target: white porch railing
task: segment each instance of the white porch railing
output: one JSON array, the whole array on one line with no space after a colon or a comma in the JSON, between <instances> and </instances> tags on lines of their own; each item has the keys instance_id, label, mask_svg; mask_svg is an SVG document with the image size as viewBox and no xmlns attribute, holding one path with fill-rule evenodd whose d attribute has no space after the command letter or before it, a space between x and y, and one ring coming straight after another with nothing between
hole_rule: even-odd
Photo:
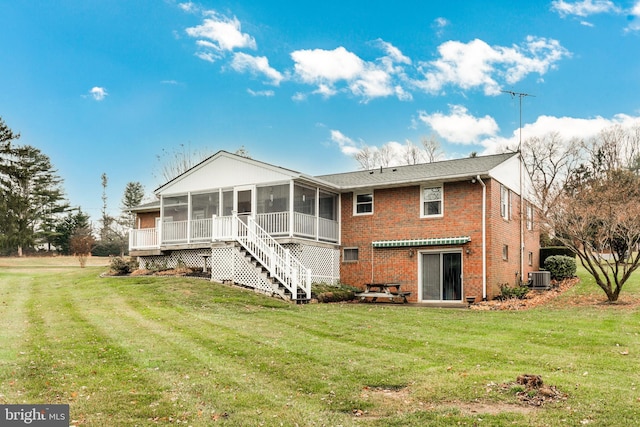
<instances>
[{"instance_id":1,"label":"white porch railing","mask_svg":"<svg viewBox=\"0 0 640 427\"><path fill-rule=\"evenodd\" d=\"M311 298L311 270L308 269L268 234L266 230L259 226L253 218L247 217L247 223L234 214L231 220L231 226L232 238L237 241L254 257L291 293L292 300L298 300L299 289L303 290L305 299ZM228 230L229 217L214 218L214 231L215 230ZM218 221L222 222L220 226L215 225ZM214 240L218 237L214 235Z\"/></svg>"},{"instance_id":2,"label":"white porch railing","mask_svg":"<svg viewBox=\"0 0 640 427\"><path fill-rule=\"evenodd\" d=\"M183 243L187 241L187 235L188 223L187 219L182 221L166 221L161 224L162 236L161 243Z\"/></svg>"},{"instance_id":3,"label":"white porch railing","mask_svg":"<svg viewBox=\"0 0 640 427\"><path fill-rule=\"evenodd\" d=\"M191 241L210 241L213 234L213 219L209 218L205 219L192 220L190 225Z\"/></svg>"},{"instance_id":4,"label":"white porch railing","mask_svg":"<svg viewBox=\"0 0 640 427\"><path fill-rule=\"evenodd\" d=\"M289 235L289 212L279 212L277 213L273 213L257 214L256 218L256 222L265 230L272 235Z\"/></svg>"},{"instance_id":5,"label":"white porch railing","mask_svg":"<svg viewBox=\"0 0 640 427\"><path fill-rule=\"evenodd\" d=\"M129 249L150 249L159 247L157 228L147 228L145 229L131 229L129 235Z\"/></svg>"},{"instance_id":6,"label":"white porch railing","mask_svg":"<svg viewBox=\"0 0 640 427\"><path fill-rule=\"evenodd\" d=\"M157 248L163 245L176 245L211 241L214 237L219 240L233 239L232 216L224 216L197 220L169 221L163 222L158 228L140 229L130 229L129 250ZM337 221L300 213L294 213L293 220L293 233L290 232L291 226L289 212L257 214L255 221L268 235L276 237L295 236L329 242L337 243L339 236L339 226Z\"/></svg>"},{"instance_id":7,"label":"white porch railing","mask_svg":"<svg viewBox=\"0 0 640 427\"><path fill-rule=\"evenodd\" d=\"M316 234L316 217L312 215L304 214L298 212L294 212L294 235L297 235L305 237L314 238Z\"/></svg>"},{"instance_id":8,"label":"white porch railing","mask_svg":"<svg viewBox=\"0 0 640 427\"><path fill-rule=\"evenodd\" d=\"M324 240L332 242L338 242L339 236L339 226L338 222L334 220L330 220L322 218L319 218L319 223L318 237L320 240Z\"/></svg>"}]
</instances>

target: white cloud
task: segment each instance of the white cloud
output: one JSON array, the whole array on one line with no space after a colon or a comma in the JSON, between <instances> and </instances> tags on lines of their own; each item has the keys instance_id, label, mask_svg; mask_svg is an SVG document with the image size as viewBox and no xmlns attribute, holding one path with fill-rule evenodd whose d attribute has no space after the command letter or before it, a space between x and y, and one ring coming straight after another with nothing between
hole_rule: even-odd
<instances>
[{"instance_id":1,"label":"white cloud","mask_svg":"<svg viewBox=\"0 0 640 427\"><path fill-rule=\"evenodd\" d=\"M224 52L242 48L255 49L257 46L254 38L248 34L242 32L240 22L236 17L230 18L212 10L204 12L205 18L202 24L194 27L190 27L185 30L188 35L198 39L196 44L205 50L197 55L203 59L211 62L219 57Z\"/></svg>"},{"instance_id":2,"label":"white cloud","mask_svg":"<svg viewBox=\"0 0 640 427\"><path fill-rule=\"evenodd\" d=\"M446 18L442 17L437 17L433 22L433 28L435 28L437 37L441 37L443 35L445 27L446 28L450 24L448 20Z\"/></svg>"},{"instance_id":3,"label":"white cloud","mask_svg":"<svg viewBox=\"0 0 640 427\"><path fill-rule=\"evenodd\" d=\"M387 57L379 58L382 60L388 59L392 63L411 64L411 59L404 55L398 48L387 42L379 38L376 42L377 42L381 49L387 53Z\"/></svg>"},{"instance_id":4,"label":"white cloud","mask_svg":"<svg viewBox=\"0 0 640 427\"><path fill-rule=\"evenodd\" d=\"M346 136L341 132L337 130L331 130L330 133L332 141L338 144L342 153L351 156L357 153L359 149L356 142L350 138Z\"/></svg>"},{"instance_id":5,"label":"white cloud","mask_svg":"<svg viewBox=\"0 0 640 427\"><path fill-rule=\"evenodd\" d=\"M108 94L107 90L105 88L96 86L92 88L89 92L90 96L95 100L98 101L102 101Z\"/></svg>"},{"instance_id":6,"label":"white cloud","mask_svg":"<svg viewBox=\"0 0 640 427\"><path fill-rule=\"evenodd\" d=\"M636 117L623 114L618 114L609 119L599 116L589 119L569 117L539 116L534 123L524 125L522 129L522 140L524 141L529 138L534 137L542 137L553 132L558 133L565 141L569 141L573 139L586 140L597 136L601 131L615 125L618 125L624 128L632 128L640 126L640 117ZM520 132L517 128L509 138L499 137L490 137L480 142L485 148L484 154L488 154L502 152L507 148L513 150L518 147L520 138Z\"/></svg>"},{"instance_id":7,"label":"white cloud","mask_svg":"<svg viewBox=\"0 0 640 427\"><path fill-rule=\"evenodd\" d=\"M181 9L185 12L190 13L192 13L198 10L199 10L198 6L192 2L186 2L184 3L179 3L178 6Z\"/></svg>"},{"instance_id":8,"label":"white cloud","mask_svg":"<svg viewBox=\"0 0 640 427\"><path fill-rule=\"evenodd\" d=\"M304 83L318 86L314 93L329 97L343 90L348 91L366 101L375 98L395 95L402 99L410 99L410 95L403 89L398 90L396 82L397 76L403 76L403 67L397 64L410 64L411 60L394 46L382 40L376 40L376 44L387 54L375 61L365 61L342 46L332 50L317 49L301 50L291 52L291 57L294 62L294 75Z\"/></svg>"},{"instance_id":9,"label":"white cloud","mask_svg":"<svg viewBox=\"0 0 640 427\"><path fill-rule=\"evenodd\" d=\"M492 47L482 40L476 39L468 43L464 43L457 41L449 41L442 44L437 48L441 58L420 65L420 70L424 75L424 80L413 82L416 86L430 93L439 93L448 85L453 85L465 89L482 88L486 95L496 95L500 93L501 84L498 80L503 80L509 84L513 84L521 80L531 73L537 73L543 75L557 63L562 58L571 55L557 40L529 36L523 44L519 46L506 47L498 46Z\"/></svg>"},{"instance_id":10,"label":"white cloud","mask_svg":"<svg viewBox=\"0 0 640 427\"><path fill-rule=\"evenodd\" d=\"M296 92L292 97L291 99L296 102L299 102L304 101L307 99L307 95L301 92Z\"/></svg>"},{"instance_id":11,"label":"white cloud","mask_svg":"<svg viewBox=\"0 0 640 427\"><path fill-rule=\"evenodd\" d=\"M636 0L635 4L629 12L630 23L628 25L626 31L640 31L640 22L638 22L640 19L640 0Z\"/></svg>"},{"instance_id":12,"label":"white cloud","mask_svg":"<svg viewBox=\"0 0 640 427\"><path fill-rule=\"evenodd\" d=\"M621 9L613 2L609 0L586 0L573 2L569 2L562 0L554 0L551 4L551 10L555 11L560 14L560 16L565 17L569 15L573 15L581 17L585 17L596 14L609 13L620 13Z\"/></svg>"},{"instance_id":13,"label":"white cloud","mask_svg":"<svg viewBox=\"0 0 640 427\"><path fill-rule=\"evenodd\" d=\"M356 55L348 51L343 47L339 47L331 51L322 49L302 50L295 51L291 53L291 57L295 63L294 69L296 74L306 83L313 84L326 81L331 82L342 80L350 80L358 76L364 68L364 62Z\"/></svg>"},{"instance_id":14,"label":"white cloud","mask_svg":"<svg viewBox=\"0 0 640 427\"><path fill-rule=\"evenodd\" d=\"M481 136L495 136L499 130L499 128L495 120L491 116L477 117L470 115L465 107L460 105L450 105L450 114L437 113L429 114L423 111L419 112L419 118L428 125L442 138L451 143L464 144L474 144L479 142Z\"/></svg>"},{"instance_id":15,"label":"white cloud","mask_svg":"<svg viewBox=\"0 0 640 427\"><path fill-rule=\"evenodd\" d=\"M247 92L251 95L255 97L261 96L264 97L271 97L275 95L275 93L273 90L269 90L255 91L251 89L247 89Z\"/></svg>"},{"instance_id":16,"label":"white cloud","mask_svg":"<svg viewBox=\"0 0 640 427\"><path fill-rule=\"evenodd\" d=\"M235 71L242 72L249 72L253 74L262 74L268 78L270 84L278 86L283 79L283 75L278 71L271 67L267 58L263 56L258 56L258 57L239 52L234 54L231 66Z\"/></svg>"}]
</instances>

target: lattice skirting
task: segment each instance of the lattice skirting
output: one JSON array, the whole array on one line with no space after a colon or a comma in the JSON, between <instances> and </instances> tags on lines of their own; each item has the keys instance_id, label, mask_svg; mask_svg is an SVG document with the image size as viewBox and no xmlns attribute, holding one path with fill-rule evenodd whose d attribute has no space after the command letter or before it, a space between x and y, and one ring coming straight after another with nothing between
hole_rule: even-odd
<instances>
[{"instance_id":1,"label":"lattice skirting","mask_svg":"<svg viewBox=\"0 0 640 427\"><path fill-rule=\"evenodd\" d=\"M339 269L339 265L340 253L339 249L335 249L324 247L320 247L307 244L284 244L283 247L290 250L290 253L298 259L306 267L311 269L312 273L312 283L318 283L337 284L340 278Z\"/></svg>"},{"instance_id":2,"label":"lattice skirting","mask_svg":"<svg viewBox=\"0 0 640 427\"><path fill-rule=\"evenodd\" d=\"M168 268L175 268L179 266L184 266L192 268L202 268L205 260L201 254L210 253L211 257L206 260L206 267L212 271L212 279L218 281L231 281L258 289L271 290L271 285L262 279L250 278L254 275L246 269L254 268L249 265L243 266L246 262L238 250L233 245L208 249L186 250L174 251L167 255L138 257L139 264L141 269ZM308 268L312 270L312 282L335 284L339 282L339 250L305 244L296 243L282 245L287 249Z\"/></svg>"},{"instance_id":3,"label":"lattice skirting","mask_svg":"<svg viewBox=\"0 0 640 427\"><path fill-rule=\"evenodd\" d=\"M242 254L236 247L230 246L226 247L212 248L212 280L221 282L228 281L252 288L267 294L273 294L275 291L271 284Z\"/></svg>"},{"instance_id":4,"label":"lattice skirting","mask_svg":"<svg viewBox=\"0 0 640 427\"><path fill-rule=\"evenodd\" d=\"M171 269L179 266L183 266L191 268L202 268L205 261L202 254L211 252L209 249L201 249L199 250L180 250L174 251L167 255L150 256L138 257L139 267L142 269ZM207 268L211 268L211 260L210 257L207 261Z\"/></svg>"}]
</instances>

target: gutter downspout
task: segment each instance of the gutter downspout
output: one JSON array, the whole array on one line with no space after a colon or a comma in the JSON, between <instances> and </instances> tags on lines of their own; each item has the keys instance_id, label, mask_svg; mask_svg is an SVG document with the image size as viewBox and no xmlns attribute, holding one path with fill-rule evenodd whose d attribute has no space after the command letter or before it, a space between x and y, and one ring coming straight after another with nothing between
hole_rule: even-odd
<instances>
[{"instance_id":1,"label":"gutter downspout","mask_svg":"<svg viewBox=\"0 0 640 427\"><path fill-rule=\"evenodd\" d=\"M485 301L487 300L487 290L486 271L487 267L486 262L487 257L486 256L486 185L478 174L476 178L482 186L482 300Z\"/></svg>"}]
</instances>

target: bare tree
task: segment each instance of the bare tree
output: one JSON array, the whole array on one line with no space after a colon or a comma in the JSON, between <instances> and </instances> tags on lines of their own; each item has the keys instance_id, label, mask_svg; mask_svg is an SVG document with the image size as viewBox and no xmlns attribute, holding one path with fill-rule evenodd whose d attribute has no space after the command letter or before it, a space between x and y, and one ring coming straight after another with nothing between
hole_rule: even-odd
<instances>
[{"instance_id":1,"label":"bare tree","mask_svg":"<svg viewBox=\"0 0 640 427\"><path fill-rule=\"evenodd\" d=\"M407 139L405 145L405 150L403 154L405 164L409 165L413 165L421 163L422 158L423 154L419 147L414 144L411 140Z\"/></svg>"},{"instance_id":2,"label":"bare tree","mask_svg":"<svg viewBox=\"0 0 640 427\"><path fill-rule=\"evenodd\" d=\"M359 163L361 169L368 170L372 169L376 167L376 151L367 145L363 145L358 152L353 155L354 159Z\"/></svg>"},{"instance_id":3,"label":"bare tree","mask_svg":"<svg viewBox=\"0 0 640 427\"><path fill-rule=\"evenodd\" d=\"M619 124L602 130L598 136L583 143L583 148L588 155L592 169L598 168L602 171L621 169L627 169L634 170L638 164L640 156L640 126L628 127L624 127Z\"/></svg>"},{"instance_id":4,"label":"bare tree","mask_svg":"<svg viewBox=\"0 0 640 427\"><path fill-rule=\"evenodd\" d=\"M640 241L640 177L625 169L615 169L597 173L582 167L574 175L564 191L550 208L548 218L556 233L556 237L575 253L586 270L591 274L610 302L617 301L623 286L632 274L640 265L640 253L637 248Z\"/></svg>"},{"instance_id":5,"label":"bare tree","mask_svg":"<svg viewBox=\"0 0 640 427\"><path fill-rule=\"evenodd\" d=\"M553 132L540 137L529 138L523 142L522 153L525 164L532 178L535 194L537 198L537 205L544 217L550 207L554 204L573 170L577 167L581 159L580 152L581 142L575 140L565 141L558 132Z\"/></svg>"},{"instance_id":6,"label":"bare tree","mask_svg":"<svg viewBox=\"0 0 640 427\"><path fill-rule=\"evenodd\" d=\"M421 140L422 144L425 151L424 155L428 164L439 160L443 157L444 153L441 148L439 140L432 134L427 137L423 136Z\"/></svg>"},{"instance_id":7,"label":"bare tree","mask_svg":"<svg viewBox=\"0 0 640 427\"><path fill-rule=\"evenodd\" d=\"M374 156L376 161L375 163L379 166L384 167L388 167L392 165L395 156L392 148L389 144L385 144L376 151Z\"/></svg>"},{"instance_id":8,"label":"bare tree","mask_svg":"<svg viewBox=\"0 0 640 427\"><path fill-rule=\"evenodd\" d=\"M171 150L162 149L162 153L156 156L159 163L158 170L153 173L156 179L161 185L169 181L183 173L204 160L212 154L205 150L192 150L189 145L180 144L178 147Z\"/></svg>"},{"instance_id":9,"label":"bare tree","mask_svg":"<svg viewBox=\"0 0 640 427\"><path fill-rule=\"evenodd\" d=\"M70 240L70 251L78 258L81 268L85 267L87 259L95 245L95 240L89 227L82 227L77 229L76 230Z\"/></svg>"}]
</instances>

